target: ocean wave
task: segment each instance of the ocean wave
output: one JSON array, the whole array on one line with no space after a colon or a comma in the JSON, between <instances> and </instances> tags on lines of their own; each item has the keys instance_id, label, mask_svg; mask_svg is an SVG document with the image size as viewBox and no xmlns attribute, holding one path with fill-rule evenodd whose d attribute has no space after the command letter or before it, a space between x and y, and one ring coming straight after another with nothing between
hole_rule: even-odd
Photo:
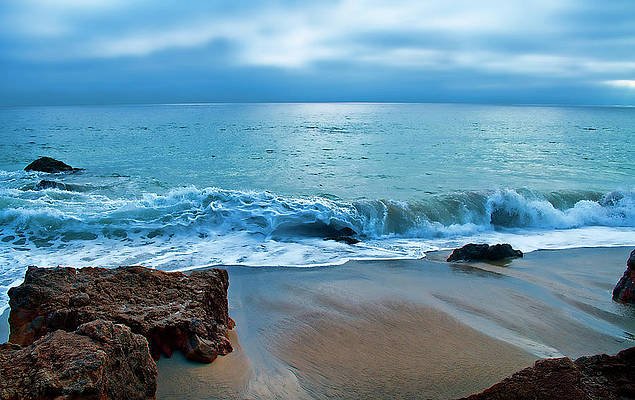
<instances>
[{"instance_id":1,"label":"ocean wave","mask_svg":"<svg viewBox=\"0 0 635 400\"><path fill-rule=\"evenodd\" d=\"M346 201L326 196L285 196L267 192L240 191L209 188L181 187L162 194L147 193L136 198L112 198L103 194L66 192L55 189L41 190L0 189L0 262L4 266L0 273L0 312L7 302L6 289L20 282L27 265L115 266L140 264L166 270L184 270L215 265L284 266L307 267L321 265L333 265L356 259L374 259L421 258L429 251L453 248L473 241L489 243L506 242L523 251L575 247L635 245L635 191L538 193L525 190L502 189L485 192L456 192L413 201L369 200ZM352 246L323 238L339 234L343 228L351 228L361 243Z\"/></svg>"},{"instance_id":2,"label":"ocean wave","mask_svg":"<svg viewBox=\"0 0 635 400\"><path fill-rule=\"evenodd\" d=\"M484 192L457 192L414 201L371 199L348 201L316 196L306 197L283 196L268 192L239 191L210 188L183 187L170 190L164 194L148 193L134 199L115 199L88 193L65 193L56 189L40 191L3 190L0 194L0 224L3 228L0 237L14 236L52 240L87 240L98 237L130 239L180 235L218 235L240 232L276 240L292 240L296 238L319 238L335 236L344 228L353 229L360 240L375 240L385 238L426 238L457 237L487 231L530 229L567 229L594 226L617 227L635 227L635 191L615 191L607 193L581 191L538 193L527 190L504 189Z\"/></svg>"}]
</instances>

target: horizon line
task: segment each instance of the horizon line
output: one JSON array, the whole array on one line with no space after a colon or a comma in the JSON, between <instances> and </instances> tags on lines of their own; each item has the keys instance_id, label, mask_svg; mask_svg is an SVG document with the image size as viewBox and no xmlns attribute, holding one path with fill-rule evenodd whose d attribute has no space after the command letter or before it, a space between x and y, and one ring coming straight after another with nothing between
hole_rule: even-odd
<instances>
[{"instance_id":1,"label":"horizon line","mask_svg":"<svg viewBox=\"0 0 635 400\"><path fill-rule=\"evenodd\" d=\"M158 103L144 102L123 103L113 102L98 103L40 104L0 104L0 108L29 107L94 107L117 106L203 106L226 105L250 105L319 104L366 104L389 105L407 104L454 105L477 105L529 107L591 107L614 108L635 108L635 104L587 104L565 103L525 103L503 102L443 101L375 101L353 100L343 101L239 101L177 102Z\"/></svg>"}]
</instances>

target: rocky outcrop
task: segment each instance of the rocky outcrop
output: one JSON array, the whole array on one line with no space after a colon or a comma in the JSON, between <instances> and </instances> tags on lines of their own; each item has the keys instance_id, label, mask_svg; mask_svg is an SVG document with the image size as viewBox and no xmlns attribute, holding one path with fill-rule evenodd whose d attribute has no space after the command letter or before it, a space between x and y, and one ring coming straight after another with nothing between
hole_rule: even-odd
<instances>
[{"instance_id":1,"label":"rocky outcrop","mask_svg":"<svg viewBox=\"0 0 635 400\"><path fill-rule=\"evenodd\" d=\"M588 357L582 357L574 361L568 358L547 359L537 361L534 366L518 372L479 394L473 395L466 398L468 400L547 400L555 399L564 400L594 399L613 400L635 398L635 347L619 352L616 356L600 355Z\"/></svg>"},{"instance_id":2,"label":"rocky outcrop","mask_svg":"<svg viewBox=\"0 0 635 400\"><path fill-rule=\"evenodd\" d=\"M41 157L31 163L24 168L25 171L35 171L49 173L72 172L82 170L78 168L74 168L67 164L61 161L54 159L50 157Z\"/></svg>"},{"instance_id":3,"label":"rocky outcrop","mask_svg":"<svg viewBox=\"0 0 635 400\"><path fill-rule=\"evenodd\" d=\"M523 253L519 250L514 250L510 244L497 244L493 245L481 244L473 244L471 243L453 251L447 259L448 262L459 261L494 261L513 258L523 257Z\"/></svg>"},{"instance_id":4,"label":"rocky outcrop","mask_svg":"<svg viewBox=\"0 0 635 400\"><path fill-rule=\"evenodd\" d=\"M635 249L630 254L630 255L627 261L627 268L623 275L614 288L612 296L615 301L635 304Z\"/></svg>"},{"instance_id":5,"label":"rocky outcrop","mask_svg":"<svg viewBox=\"0 0 635 400\"><path fill-rule=\"evenodd\" d=\"M27 345L51 332L59 329L71 332L83 324L98 319L126 325L135 333L143 335L148 340L152 356L157 359L163 354L169 356L176 350L182 351L188 359L201 362L211 362L219 355L228 354L232 349L226 334L233 326L233 321L229 318L227 301L228 275L225 270L213 269L192 272L189 276L179 272L166 272L140 267L124 267L115 269L95 268L48 268L28 267L23 284L9 290L11 311L9 318L11 329L10 342L22 345Z\"/></svg>"},{"instance_id":6,"label":"rocky outcrop","mask_svg":"<svg viewBox=\"0 0 635 400\"><path fill-rule=\"evenodd\" d=\"M141 335L133 334L129 328L123 325L98 320L81 325L75 332L55 331L25 347L13 344L0 345L0 398L8 400L49 399L155 399L157 370L156 365L149 352L147 342Z\"/></svg>"}]
</instances>

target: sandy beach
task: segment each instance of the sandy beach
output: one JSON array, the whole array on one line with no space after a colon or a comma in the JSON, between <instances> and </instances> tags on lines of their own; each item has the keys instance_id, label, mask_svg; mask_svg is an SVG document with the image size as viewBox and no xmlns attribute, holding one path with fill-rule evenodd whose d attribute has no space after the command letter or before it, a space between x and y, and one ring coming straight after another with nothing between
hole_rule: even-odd
<instances>
[{"instance_id":1,"label":"sandy beach","mask_svg":"<svg viewBox=\"0 0 635 400\"><path fill-rule=\"evenodd\" d=\"M232 338L236 351L208 365L192 364L179 355L159 362L158 399L268 398L420 398L443 399L459 397L482 390L515 371L530 365L538 358L615 352L633 345L634 320L632 308L611 302L610 291L623 271L629 248L583 248L569 250L537 251L502 265L480 263L454 264L442 261L447 252L432 253L422 260L382 261L357 261L338 266L318 268L266 268L230 267L229 313L238 322Z\"/></svg>"}]
</instances>

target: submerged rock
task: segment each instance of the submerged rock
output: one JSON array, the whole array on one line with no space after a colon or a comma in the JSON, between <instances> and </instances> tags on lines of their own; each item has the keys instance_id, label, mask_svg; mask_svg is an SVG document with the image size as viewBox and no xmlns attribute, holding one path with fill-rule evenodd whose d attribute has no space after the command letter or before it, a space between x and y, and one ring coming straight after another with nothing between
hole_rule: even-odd
<instances>
[{"instance_id":1,"label":"submerged rock","mask_svg":"<svg viewBox=\"0 0 635 400\"><path fill-rule=\"evenodd\" d=\"M351 245L355 244L361 241L351 236L357 235L356 231L349 227L345 227L343 228L334 230L331 234L325 237L324 240L329 240L341 242Z\"/></svg>"},{"instance_id":2,"label":"submerged rock","mask_svg":"<svg viewBox=\"0 0 635 400\"><path fill-rule=\"evenodd\" d=\"M181 350L188 359L201 362L211 362L219 355L225 355L233 350L226 334L233 326L233 321L229 318L227 301L228 275L225 270L215 269L194 272L189 275L178 272L165 272L137 266L113 269L97 268L48 268L28 267L23 284L9 290L11 309L9 319L11 328L10 342L22 345L27 345L50 332L60 329L71 332L84 323L99 319L127 325L133 332L145 336L149 343L152 356L157 359L163 354L169 357L176 350Z\"/></svg>"},{"instance_id":3,"label":"submerged rock","mask_svg":"<svg viewBox=\"0 0 635 400\"><path fill-rule=\"evenodd\" d=\"M352 245L360 242L359 240L348 236L332 236L324 238L324 240L329 240L346 243L347 244Z\"/></svg>"},{"instance_id":4,"label":"submerged rock","mask_svg":"<svg viewBox=\"0 0 635 400\"><path fill-rule=\"evenodd\" d=\"M523 257L523 253L519 250L514 250L510 244L498 244L494 245L480 244L474 244L470 243L458 249L455 249L447 259L448 262L457 261L495 261L510 258L514 258Z\"/></svg>"},{"instance_id":5,"label":"submerged rock","mask_svg":"<svg viewBox=\"0 0 635 400\"><path fill-rule=\"evenodd\" d=\"M54 159L50 157L41 157L31 163L24 168L25 171L35 171L49 173L70 172L82 170L78 168L74 168L67 164L61 161Z\"/></svg>"},{"instance_id":6,"label":"submerged rock","mask_svg":"<svg viewBox=\"0 0 635 400\"><path fill-rule=\"evenodd\" d=\"M83 192L87 191L87 187L81 185L69 184L57 181L47 180L41 180L36 184L30 184L25 186L20 189L26 191L33 190L38 191L50 189L54 189L58 190L76 192Z\"/></svg>"},{"instance_id":7,"label":"submerged rock","mask_svg":"<svg viewBox=\"0 0 635 400\"><path fill-rule=\"evenodd\" d=\"M623 275L616 285L612 293L613 300L626 303L635 303L635 249L630 254L630 255L627 261L627 268Z\"/></svg>"},{"instance_id":8,"label":"submerged rock","mask_svg":"<svg viewBox=\"0 0 635 400\"><path fill-rule=\"evenodd\" d=\"M349 236L353 236L357 234L357 232L351 228L349 227L343 227L345 228L338 229L333 236L340 237Z\"/></svg>"},{"instance_id":9,"label":"submerged rock","mask_svg":"<svg viewBox=\"0 0 635 400\"><path fill-rule=\"evenodd\" d=\"M622 351L615 356L610 356L605 354L579 358L574 361L568 358L546 359L537 361L534 366L518 372L480 393L464 398L468 400L542 400L555 399L564 400L595 399L614 400L635 398L635 347Z\"/></svg>"},{"instance_id":10,"label":"submerged rock","mask_svg":"<svg viewBox=\"0 0 635 400\"><path fill-rule=\"evenodd\" d=\"M0 346L0 398L8 400L41 399L155 399L157 371L156 365L149 352L147 342L141 335L133 334L129 328L123 325L98 320L81 325L74 333L61 330L53 332L25 347L9 343Z\"/></svg>"},{"instance_id":11,"label":"submerged rock","mask_svg":"<svg viewBox=\"0 0 635 400\"><path fill-rule=\"evenodd\" d=\"M54 189L63 190L67 190L67 185L61 182L52 181L48 180L41 180L36 184L35 189L36 190Z\"/></svg>"},{"instance_id":12,"label":"submerged rock","mask_svg":"<svg viewBox=\"0 0 635 400\"><path fill-rule=\"evenodd\" d=\"M37 191L49 189L54 189L66 191L79 192L83 192L87 190L87 187L81 185L69 184L61 182L48 180L40 180L35 186L31 185L22 189L25 190L35 190Z\"/></svg>"}]
</instances>

